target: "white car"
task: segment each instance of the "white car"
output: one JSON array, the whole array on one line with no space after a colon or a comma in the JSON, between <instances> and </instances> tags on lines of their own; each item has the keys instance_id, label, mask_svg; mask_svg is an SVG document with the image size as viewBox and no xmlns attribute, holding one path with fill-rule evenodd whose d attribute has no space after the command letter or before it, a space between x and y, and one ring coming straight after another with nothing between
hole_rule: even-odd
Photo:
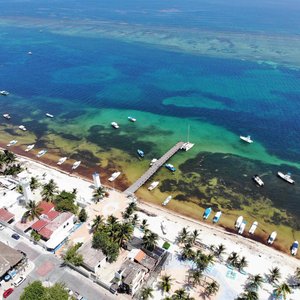
<instances>
[{"instance_id":1,"label":"white car","mask_svg":"<svg viewBox=\"0 0 300 300\"><path fill-rule=\"evenodd\" d=\"M19 279L14 282L14 286L17 287L23 283L26 279L26 277L19 277Z\"/></svg>"}]
</instances>

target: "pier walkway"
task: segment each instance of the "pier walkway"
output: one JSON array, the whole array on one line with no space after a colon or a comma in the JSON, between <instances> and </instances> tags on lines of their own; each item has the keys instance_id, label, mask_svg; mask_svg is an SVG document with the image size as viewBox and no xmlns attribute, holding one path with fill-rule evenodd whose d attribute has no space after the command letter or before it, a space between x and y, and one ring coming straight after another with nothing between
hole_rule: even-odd
<instances>
[{"instance_id":1,"label":"pier walkway","mask_svg":"<svg viewBox=\"0 0 300 300\"><path fill-rule=\"evenodd\" d=\"M179 142L174 146L159 159L135 182L129 187L124 191L125 194L130 195L137 191L157 170L169 160L172 156L178 152L185 143L183 142Z\"/></svg>"}]
</instances>

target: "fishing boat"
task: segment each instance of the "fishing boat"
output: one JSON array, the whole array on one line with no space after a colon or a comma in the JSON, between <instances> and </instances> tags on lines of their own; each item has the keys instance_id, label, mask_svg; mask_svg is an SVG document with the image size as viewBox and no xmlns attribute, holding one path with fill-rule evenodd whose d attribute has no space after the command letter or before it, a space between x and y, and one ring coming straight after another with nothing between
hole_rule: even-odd
<instances>
[{"instance_id":1,"label":"fishing boat","mask_svg":"<svg viewBox=\"0 0 300 300\"><path fill-rule=\"evenodd\" d=\"M159 185L159 181L156 181L152 182L148 188L149 192L150 191L154 189Z\"/></svg>"},{"instance_id":2,"label":"fishing boat","mask_svg":"<svg viewBox=\"0 0 300 300\"><path fill-rule=\"evenodd\" d=\"M44 149L40 151L39 151L37 155L38 159L39 158L46 154L47 152L48 151Z\"/></svg>"},{"instance_id":3,"label":"fishing boat","mask_svg":"<svg viewBox=\"0 0 300 300\"><path fill-rule=\"evenodd\" d=\"M32 52L30 51L26 54L31 55L32 55Z\"/></svg>"},{"instance_id":4,"label":"fishing boat","mask_svg":"<svg viewBox=\"0 0 300 300\"><path fill-rule=\"evenodd\" d=\"M113 128L118 129L119 127L119 126L116 122L112 122L111 125Z\"/></svg>"},{"instance_id":5,"label":"fishing boat","mask_svg":"<svg viewBox=\"0 0 300 300\"><path fill-rule=\"evenodd\" d=\"M10 114L6 113L2 115L4 116L3 117L8 120L12 118L11 117Z\"/></svg>"},{"instance_id":6,"label":"fishing boat","mask_svg":"<svg viewBox=\"0 0 300 300\"><path fill-rule=\"evenodd\" d=\"M165 164L165 167L172 172L175 172L176 170L176 168L171 164Z\"/></svg>"},{"instance_id":7,"label":"fishing boat","mask_svg":"<svg viewBox=\"0 0 300 300\"><path fill-rule=\"evenodd\" d=\"M19 141L15 140L11 140L7 145L7 147L9 147L14 145Z\"/></svg>"},{"instance_id":8,"label":"fishing boat","mask_svg":"<svg viewBox=\"0 0 300 300\"><path fill-rule=\"evenodd\" d=\"M136 119L130 116L128 116L128 120L132 122L136 122Z\"/></svg>"},{"instance_id":9,"label":"fishing boat","mask_svg":"<svg viewBox=\"0 0 300 300\"><path fill-rule=\"evenodd\" d=\"M111 182L115 180L121 173L122 172L114 172L108 180Z\"/></svg>"},{"instance_id":10,"label":"fishing boat","mask_svg":"<svg viewBox=\"0 0 300 300\"><path fill-rule=\"evenodd\" d=\"M57 164L59 165L62 165L67 159L67 157L62 157L58 160Z\"/></svg>"},{"instance_id":11,"label":"fishing boat","mask_svg":"<svg viewBox=\"0 0 300 300\"><path fill-rule=\"evenodd\" d=\"M212 210L210 206L209 208L206 208L203 215L203 219L205 219L206 220L209 216Z\"/></svg>"},{"instance_id":12,"label":"fishing boat","mask_svg":"<svg viewBox=\"0 0 300 300\"><path fill-rule=\"evenodd\" d=\"M261 187L264 186L264 183L258 175L254 175L252 178L255 183Z\"/></svg>"},{"instance_id":13,"label":"fishing boat","mask_svg":"<svg viewBox=\"0 0 300 300\"><path fill-rule=\"evenodd\" d=\"M258 222L256 221L254 221L251 226L249 230L249 234L254 234L255 231L258 225Z\"/></svg>"},{"instance_id":14,"label":"fishing boat","mask_svg":"<svg viewBox=\"0 0 300 300\"><path fill-rule=\"evenodd\" d=\"M53 118L55 116L49 113L46 113L46 116L50 118Z\"/></svg>"},{"instance_id":15,"label":"fishing boat","mask_svg":"<svg viewBox=\"0 0 300 300\"><path fill-rule=\"evenodd\" d=\"M31 144L30 146L29 144L25 150L27 152L28 152L34 148L35 146L35 144Z\"/></svg>"},{"instance_id":16,"label":"fishing boat","mask_svg":"<svg viewBox=\"0 0 300 300\"><path fill-rule=\"evenodd\" d=\"M74 163L72 167L72 170L74 170L79 167L79 166L81 163L81 161L78 161L74 162Z\"/></svg>"},{"instance_id":17,"label":"fishing boat","mask_svg":"<svg viewBox=\"0 0 300 300\"><path fill-rule=\"evenodd\" d=\"M275 231L273 232L272 232L267 241L268 244L273 244L277 236L277 232Z\"/></svg>"},{"instance_id":18,"label":"fishing boat","mask_svg":"<svg viewBox=\"0 0 300 300\"><path fill-rule=\"evenodd\" d=\"M2 90L1 92L0 90L0 95L4 96L8 96L9 94L10 93L4 90Z\"/></svg>"},{"instance_id":19,"label":"fishing boat","mask_svg":"<svg viewBox=\"0 0 300 300\"><path fill-rule=\"evenodd\" d=\"M183 144L180 149L186 151L190 150L194 145L193 143L187 142Z\"/></svg>"},{"instance_id":20,"label":"fishing boat","mask_svg":"<svg viewBox=\"0 0 300 300\"><path fill-rule=\"evenodd\" d=\"M144 152L142 150L138 149L137 151L138 155L142 158L144 157Z\"/></svg>"},{"instance_id":21,"label":"fishing boat","mask_svg":"<svg viewBox=\"0 0 300 300\"><path fill-rule=\"evenodd\" d=\"M151 166L158 160L155 158L151 160L150 165Z\"/></svg>"},{"instance_id":22,"label":"fishing boat","mask_svg":"<svg viewBox=\"0 0 300 300\"><path fill-rule=\"evenodd\" d=\"M241 140L246 142L249 143L253 143L253 140L252 140L250 135L246 136L240 136L240 138Z\"/></svg>"},{"instance_id":23,"label":"fishing boat","mask_svg":"<svg viewBox=\"0 0 300 300\"><path fill-rule=\"evenodd\" d=\"M27 130L25 126L24 125L20 125L19 128L20 130L25 131Z\"/></svg>"},{"instance_id":24,"label":"fishing boat","mask_svg":"<svg viewBox=\"0 0 300 300\"><path fill-rule=\"evenodd\" d=\"M240 227L243 221L243 216L239 216L236 221L235 223L235 227L238 228Z\"/></svg>"},{"instance_id":25,"label":"fishing boat","mask_svg":"<svg viewBox=\"0 0 300 300\"><path fill-rule=\"evenodd\" d=\"M285 173L279 172L277 173L278 177L279 177L284 180L291 184L294 184L295 182L291 177L291 173L283 174Z\"/></svg>"},{"instance_id":26,"label":"fishing boat","mask_svg":"<svg viewBox=\"0 0 300 300\"><path fill-rule=\"evenodd\" d=\"M215 215L213 219L213 223L217 223L219 220L222 214L221 210L220 212L219 210Z\"/></svg>"},{"instance_id":27,"label":"fishing boat","mask_svg":"<svg viewBox=\"0 0 300 300\"><path fill-rule=\"evenodd\" d=\"M162 204L164 206L165 206L169 203L172 198L172 196L168 196L164 201Z\"/></svg>"},{"instance_id":28,"label":"fishing boat","mask_svg":"<svg viewBox=\"0 0 300 300\"><path fill-rule=\"evenodd\" d=\"M246 221L243 221L240 226L238 232L238 234L243 234L246 224Z\"/></svg>"},{"instance_id":29,"label":"fishing boat","mask_svg":"<svg viewBox=\"0 0 300 300\"><path fill-rule=\"evenodd\" d=\"M291 253L294 257L297 253L299 244L298 241L294 241L294 242L291 247Z\"/></svg>"}]
</instances>

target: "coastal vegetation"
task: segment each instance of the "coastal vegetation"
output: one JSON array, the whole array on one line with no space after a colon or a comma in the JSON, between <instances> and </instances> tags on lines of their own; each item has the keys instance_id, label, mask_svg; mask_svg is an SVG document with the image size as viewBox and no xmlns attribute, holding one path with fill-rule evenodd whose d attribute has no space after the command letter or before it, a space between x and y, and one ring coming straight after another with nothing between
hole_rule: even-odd
<instances>
[{"instance_id":1,"label":"coastal vegetation","mask_svg":"<svg viewBox=\"0 0 300 300\"><path fill-rule=\"evenodd\" d=\"M81 254L77 253L77 251L82 245L82 243L77 243L69 248L63 256L63 259L65 263L69 263L75 265L73 266L78 266L82 265L83 261L83 257Z\"/></svg>"},{"instance_id":2,"label":"coastal vegetation","mask_svg":"<svg viewBox=\"0 0 300 300\"><path fill-rule=\"evenodd\" d=\"M22 171L22 168L20 164L16 162L16 155L13 153L7 150L5 150L0 153L0 175L12 175L12 176L16 175Z\"/></svg>"},{"instance_id":3,"label":"coastal vegetation","mask_svg":"<svg viewBox=\"0 0 300 300\"><path fill-rule=\"evenodd\" d=\"M24 219L26 223L27 220L31 221L35 219L35 218L39 219L42 213L42 210L34 200L31 200L26 204L25 209L26 207L26 211L23 216L23 221Z\"/></svg>"}]
</instances>

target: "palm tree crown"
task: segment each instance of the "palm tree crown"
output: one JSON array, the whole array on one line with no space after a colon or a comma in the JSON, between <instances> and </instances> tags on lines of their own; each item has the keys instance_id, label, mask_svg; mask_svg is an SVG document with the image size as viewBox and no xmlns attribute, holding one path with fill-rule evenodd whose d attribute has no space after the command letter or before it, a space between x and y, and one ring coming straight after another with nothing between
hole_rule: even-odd
<instances>
[{"instance_id":1,"label":"palm tree crown","mask_svg":"<svg viewBox=\"0 0 300 300\"><path fill-rule=\"evenodd\" d=\"M281 284L275 289L274 293L278 296L283 296L283 297L285 300L288 294L291 294L292 291L291 290L287 283L283 283Z\"/></svg>"},{"instance_id":2,"label":"palm tree crown","mask_svg":"<svg viewBox=\"0 0 300 300\"><path fill-rule=\"evenodd\" d=\"M39 220L41 213L42 215L42 208L37 205L35 201L30 200L26 205L26 207L27 211L24 213L24 217L29 220L31 221L38 217Z\"/></svg>"},{"instance_id":3,"label":"palm tree crown","mask_svg":"<svg viewBox=\"0 0 300 300\"><path fill-rule=\"evenodd\" d=\"M170 292L172 283L172 279L170 275L165 275L161 277L161 282L160 280L159 285L161 289L164 292L168 292L166 293Z\"/></svg>"},{"instance_id":4,"label":"palm tree crown","mask_svg":"<svg viewBox=\"0 0 300 300\"><path fill-rule=\"evenodd\" d=\"M45 200L49 201L53 201L58 190L57 184L55 183L53 179L51 179L48 183L43 186L41 194Z\"/></svg>"},{"instance_id":5,"label":"palm tree crown","mask_svg":"<svg viewBox=\"0 0 300 300\"><path fill-rule=\"evenodd\" d=\"M144 300L148 300L149 298L153 298L153 289L150 287L144 287L141 291L141 299Z\"/></svg>"},{"instance_id":6,"label":"palm tree crown","mask_svg":"<svg viewBox=\"0 0 300 300\"><path fill-rule=\"evenodd\" d=\"M94 198L97 203L99 200L104 198L106 194L106 191L104 187L102 186L97 188L96 188L93 193L93 198Z\"/></svg>"},{"instance_id":7,"label":"palm tree crown","mask_svg":"<svg viewBox=\"0 0 300 300\"><path fill-rule=\"evenodd\" d=\"M270 270L269 269L269 273L268 277L269 283L273 283L278 282L278 281L281 277L281 275L280 271L278 267L275 267Z\"/></svg>"},{"instance_id":8,"label":"palm tree crown","mask_svg":"<svg viewBox=\"0 0 300 300\"><path fill-rule=\"evenodd\" d=\"M158 236L157 234L152 232L149 230L147 230L144 235L143 238L143 246L147 249L149 250L153 250L154 249L156 245L158 240Z\"/></svg>"},{"instance_id":9,"label":"palm tree crown","mask_svg":"<svg viewBox=\"0 0 300 300\"><path fill-rule=\"evenodd\" d=\"M213 295L217 293L219 289L219 286L217 282L215 281L210 282L212 283L207 284L205 291L208 296Z\"/></svg>"},{"instance_id":10,"label":"palm tree crown","mask_svg":"<svg viewBox=\"0 0 300 300\"><path fill-rule=\"evenodd\" d=\"M100 227L101 228L102 225L104 225L104 219L101 215L97 215L94 219L93 222L92 227L91 225L93 231L97 231Z\"/></svg>"}]
</instances>

